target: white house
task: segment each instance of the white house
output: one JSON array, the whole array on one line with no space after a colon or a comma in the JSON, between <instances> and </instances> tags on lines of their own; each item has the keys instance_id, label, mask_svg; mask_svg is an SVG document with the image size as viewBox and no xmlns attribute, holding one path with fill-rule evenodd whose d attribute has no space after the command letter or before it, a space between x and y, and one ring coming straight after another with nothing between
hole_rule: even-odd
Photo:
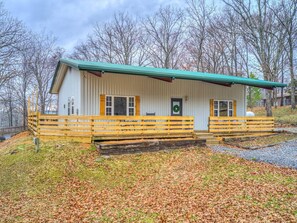
<instances>
[{"instance_id":1,"label":"white house","mask_svg":"<svg viewBox=\"0 0 297 223\"><path fill-rule=\"evenodd\" d=\"M285 87L285 84L225 75L178 70L134 66L66 59L61 59L58 64L52 84L50 92L54 94L58 94L58 115L95 115L108 116L113 115L136 116L156 115L157 116L194 116L196 130L208 130L208 124L209 116L245 116L246 110L246 93L245 86L254 86L262 88L271 89L278 87Z\"/></svg>"}]
</instances>

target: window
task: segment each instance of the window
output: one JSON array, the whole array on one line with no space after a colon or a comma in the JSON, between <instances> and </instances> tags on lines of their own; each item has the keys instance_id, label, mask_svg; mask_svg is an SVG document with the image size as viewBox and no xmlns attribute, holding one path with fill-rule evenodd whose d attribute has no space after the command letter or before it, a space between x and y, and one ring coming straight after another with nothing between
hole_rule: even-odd
<instances>
[{"instance_id":1,"label":"window","mask_svg":"<svg viewBox=\"0 0 297 223\"><path fill-rule=\"evenodd\" d=\"M215 100L214 103L214 116L233 116L233 101L229 100Z\"/></svg>"},{"instance_id":2,"label":"window","mask_svg":"<svg viewBox=\"0 0 297 223\"><path fill-rule=\"evenodd\" d=\"M70 111L71 103L71 98L69 96L68 101L68 108L67 106L68 110L68 115L70 115Z\"/></svg>"},{"instance_id":3,"label":"window","mask_svg":"<svg viewBox=\"0 0 297 223\"><path fill-rule=\"evenodd\" d=\"M73 115L75 113L74 104L74 97L69 97L68 100L68 115Z\"/></svg>"},{"instance_id":4,"label":"window","mask_svg":"<svg viewBox=\"0 0 297 223\"><path fill-rule=\"evenodd\" d=\"M110 116L111 114L112 116L112 97L110 96L106 96L106 115Z\"/></svg>"},{"instance_id":5,"label":"window","mask_svg":"<svg viewBox=\"0 0 297 223\"><path fill-rule=\"evenodd\" d=\"M106 96L106 106L105 114L109 116L113 115L117 115L126 116L126 115L130 116L134 116L135 112L135 97L127 96Z\"/></svg>"},{"instance_id":6,"label":"window","mask_svg":"<svg viewBox=\"0 0 297 223\"><path fill-rule=\"evenodd\" d=\"M74 108L74 98L72 96L71 101L71 114L74 114L75 113Z\"/></svg>"},{"instance_id":7,"label":"window","mask_svg":"<svg viewBox=\"0 0 297 223\"><path fill-rule=\"evenodd\" d=\"M135 101L134 97L129 97L129 103L128 108L129 112L128 110L129 114L129 116L134 116L134 112L135 106L134 107L135 104L134 99Z\"/></svg>"}]
</instances>

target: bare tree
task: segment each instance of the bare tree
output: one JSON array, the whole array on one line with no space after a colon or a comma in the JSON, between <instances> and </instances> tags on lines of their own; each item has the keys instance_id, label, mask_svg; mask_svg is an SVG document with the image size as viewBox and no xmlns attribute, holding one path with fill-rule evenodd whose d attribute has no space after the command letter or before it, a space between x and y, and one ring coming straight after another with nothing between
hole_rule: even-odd
<instances>
[{"instance_id":1,"label":"bare tree","mask_svg":"<svg viewBox=\"0 0 297 223\"><path fill-rule=\"evenodd\" d=\"M51 104L52 96L49 92L50 86L56 66L58 60L63 56L64 50L55 46L55 39L51 36L44 34L39 35L32 35L30 46L31 46L27 53L28 54L27 58L28 62L28 72L31 72L34 78L36 85L38 89L39 96L40 108L41 112L44 113L47 105Z\"/></svg>"},{"instance_id":2,"label":"bare tree","mask_svg":"<svg viewBox=\"0 0 297 223\"><path fill-rule=\"evenodd\" d=\"M4 105L6 116L7 114L8 126L10 127L14 125L13 121L14 119L14 112L16 108L16 102L14 94L14 85L12 82L12 80L11 79L9 84L8 84L4 87L2 87L1 91L1 95L0 97L3 105Z\"/></svg>"},{"instance_id":3,"label":"bare tree","mask_svg":"<svg viewBox=\"0 0 297 223\"><path fill-rule=\"evenodd\" d=\"M114 22L112 27L114 44L113 45L113 50L116 56L117 63L124 64L133 64L133 60L137 57L137 53L140 49L139 46L140 37L141 39L141 34L140 30L137 25L136 21L128 16L128 15L123 13L119 13L114 16Z\"/></svg>"},{"instance_id":4,"label":"bare tree","mask_svg":"<svg viewBox=\"0 0 297 223\"><path fill-rule=\"evenodd\" d=\"M23 26L21 22L13 18L4 8L2 2L0 2L0 89L7 82L16 75L15 70L15 64L17 60L19 49L19 45L21 41L22 43L24 31Z\"/></svg>"},{"instance_id":5,"label":"bare tree","mask_svg":"<svg viewBox=\"0 0 297 223\"><path fill-rule=\"evenodd\" d=\"M269 9L268 4L268 0L259 0L255 1L255 5L252 4L251 0L246 1L242 0L224 0L228 7L230 7L239 17L239 24L240 30L249 44L252 50L253 54L256 58L261 67L263 74L265 80L271 81L275 81L276 74L276 70L274 70L278 67L274 65L280 61L283 49L284 43L283 44L284 33L282 29L276 23L273 14ZM272 116L272 96L271 91L266 91L266 110L267 116Z\"/></svg>"},{"instance_id":6,"label":"bare tree","mask_svg":"<svg viewBox=\"0 0 297 223\"><path fill-rule=\"evenodd\" d=\"M291 99L291 105L292 109L296 109L296 101L295 97L296 89L295 81L294 68L294 50L296 49L297 45L297 1L295 0L282 0L280 4L279 8L276 9L272 8L283 29L285 30L285 38L286 42L285 47L288 58L289 64L291 83L290 81Z\"/></svg>"},{"instance_id":7,"label":"bare tree","mask_svg":"<svg viewBox=\"0 0 297 223\"><path fill-rule=\"evenodd\" d=\"M18 86L15 90L15 97L17 101L17 104L22 115L23 126L24 128L28 124L26 123L28 111L27 110L27 101L30 93L34 91L34 83L33 78L34 78L29 68L30 58L27 58L27 54L25 49L22 53L22 60L20 65L19 66L18 73L17 77L14 78L14 86Z\"/></svg>"},{"instance_id":8,"label":"bare tree","mask_svg":"<svg viewBox=\"0 0 297 223\"><path fill-rule=\"evenodd\" d=\"M146 48L149 55L150 60L153 66L157 67L170 68L178 68L183 53L184 37L184 18L183 13L180 9L176 9L169 7L161 8L152 16L148 17L143 21L143 25L146 35L148 39Z\"/></svg>"},{"instance_id":9,"label":"bare tree","mask_svg":"<svg viewBox=\"0 0 297 223\"><path fill-rule=\"evenodd\" d=\"M102 59L100 53L100 51L96 45L94 46L91 42L87 41L86 42L82 42L74 47L73 53L69 56L72 58L80 60L97 61L103 60Z\"/></svg>"},{"instance_id":10,"label":"bare tree","mask_svg":"<svg viewBox=\"0 0 297 223\"><path fill-rule=\"evenodd\" d=\"M79 59L85 59L97 61L104 61L112 63L127 64L135 64L142 65L145 63L146 59L144 51L143 44L146 41L143 37L142 30L135 19L131 17L126 13L119 13L115 14L112 21L105 24L103 26L98 23L95 25L93 33L89 35L88 40L84 43L82 43L75 47L75 50L72 56Z\"/></svg>"},{"instance_id":11,"label":"bare tree","mask_svg":"<svg viewBox=\"0 0 297 223\"><path fill-rule=\"evenodd\" d=\"M225 8L222 12L223 14L215 17L212 21L210 25L210 34L212 38L216 40L215 42L221 47L221 53L223 56L224 60L223 64L225 72L227 71L227 74L237 76L247 76L247 74L244 74L244 63L245 59L246 49L244 41L240 32L238 32L239 29L237 19L238 21L238 15L232 12L229 8Z\"/></svg>"},{"instance_id":12,"label":"bare tree","mask_svg":"<svg viewBox=\"0 0 297 223\"><path fill-rule=\"evenodd\" d=\"M196 70L199 71L205 71L205 69L203 57L205 57L205 51L206 51L205 47L208 36L208 31L209 25L211 21L211 17L214 12L214 7L207 7L205 0L189 0L185 2L187 2L187 6L186 10L188 13L189 20L187 28L188 32L189 32L186 47L188 51L191 56L191 63L195 64Z\"/></svg>"}]
</instances>

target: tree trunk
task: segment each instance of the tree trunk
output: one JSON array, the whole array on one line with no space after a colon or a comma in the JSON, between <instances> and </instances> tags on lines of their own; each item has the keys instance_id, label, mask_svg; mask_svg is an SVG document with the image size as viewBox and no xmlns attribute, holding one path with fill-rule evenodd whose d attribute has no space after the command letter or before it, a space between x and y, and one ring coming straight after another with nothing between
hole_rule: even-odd
<instances>
[{"instance_id":1,"label":"tree trunk","mask_svg":"<svg viewBox=\"0 0 297 223\"><path fill-rule=\"evenodd\" d=\"M27 122L27 107L26 98L24 98L23 101L23 129L25 130Z\"/></svg>"},{"instance_id":2,"label":"tree trunk","mask_svg":"<svg viewBox=\"0 0 297 223\"><path fill-rule=\"evenodd\" d=\"M284 83L284 64L283 57L282 55L282 60L281 61L282 65L281 74L281 82ZM284 106L284 89L282 86L281 91L281 97L280 106Z\"/></svg>"},{"instance_id":3,"label":"tree trunk","mask_svg":"<svg viewBox=\"0 0 297 223\"><path fill-rule=\"evenodd\" d=\"M291 85L291 107L292 109L296 109L295 92L295 83L294 70L293 51L293 47L290 47L290 53L289 57L290 69Z\"/></svg>"},{"instance_id":4,"label":"tree trunk","mask_svg":"<svg viewBox=\"0 0 297 223\"><path fill-rule=\"evenodd\" d=\"M10 97L9 108L9 127L12 127L13 125L13 111L12 104L11 100L12 100Z\"/></svg>"},{"instance_id":5,"label":"tree trunk","mask_svg":"<svg viewBox=\"0 0 297 223\"><path fill-rule=\"evenodd\" d=\"M284 88L281 88L281 98L280 105L281 107L284 106Z\"/></svg>"},{"instance_id":6,"label":"tree trunk","mask_svg":"<svg viewBox=\"0 0 297 223\"><path fill-rule=\"evenodd\" d=\"M265 103L266 115L269 117L273 116L272 115L272 92L271 90L267 90L265 91L266 97L266 105Z\"/></svg>"},{"instance_id":7,"label":"tree trunk","mask_svg":"<svg viewBox=\"0 0 297 223\"><path fill-rule=\"evenodd\" d=\"M40 110L41 114L45 114L45 101L43 96L40 100Z\"/></svg>"},{"instance_id":8,"label":"tree trunk","mask_svg":"<svg viewBox=\"0 0 297 223\"><path fill-rule=\"evenodd\" d=\"M248 87L249 91L250 105L251 106L249 106L251 110L253 109L252 96L252 87L250 86Z\"/></svg>"},{"instance_id":9,"label":"tree trunk","mask_svg":"<svg viewBox=\"0 0 297 223\"><path fill-rule=\"evenodd\" d=\"M295 94L295 87L294 78L291 82L291 107L292 109L296 109Z\"/></svg>"},{"instance_id":10,"label":"tree trunk","mask_svg":"<svg viewBox=\"0 0 297 223\"><path fill-rule=\"evenodd\" d=\"M277 91L275 88L273 91L273 102L274 108L277 108L278 105L276 104L278 104Z\"/></svg>"}]
</instances>

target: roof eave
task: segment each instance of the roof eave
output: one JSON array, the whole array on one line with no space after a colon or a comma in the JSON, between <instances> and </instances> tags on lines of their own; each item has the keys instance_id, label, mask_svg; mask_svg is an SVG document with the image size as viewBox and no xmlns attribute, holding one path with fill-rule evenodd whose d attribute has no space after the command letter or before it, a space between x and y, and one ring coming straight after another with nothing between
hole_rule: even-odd
<instances>
[{"instance_id":1,"label":"roof eave","mask_svg":"<svg viewBox=\"0 0 297 223\"><path fill-rule=\"evenodd\" d=\"M125 65L118 65L101 63L80 61L69 59L60 59L56 68L54 76L50 90L50 94L51 93L57 94L59 90L56 92L52 91L61 67L63 63L64 65L72 67L79 70L90 71L98 71L108 73L115 73L122 74L144 76L161 78L160 77L175 79L179 79L201 81L209 83L213 83L226 86L230 86L234 84L238 84L257 87L271 90L278 87L286 87L287 85L282 83L252 79L232 76L217 74L203 73L187 71L183 71L158 68L144 67L140 67Z\"/></svg>"}]
</instances>

